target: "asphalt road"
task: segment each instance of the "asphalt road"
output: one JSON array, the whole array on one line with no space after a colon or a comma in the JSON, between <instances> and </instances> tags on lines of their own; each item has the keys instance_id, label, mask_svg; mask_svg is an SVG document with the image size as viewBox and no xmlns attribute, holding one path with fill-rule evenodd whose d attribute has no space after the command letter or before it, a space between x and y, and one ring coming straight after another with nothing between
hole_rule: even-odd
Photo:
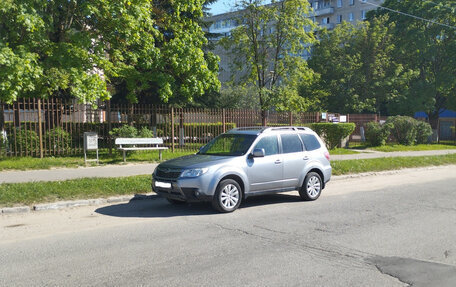
<instances>
[{"instance_id":1,"label":"asphalt road","mask_svg":"<svg viewBox=\"0 0 456 287\"><path fill-rule=\"evenodd\" d=\"M442 167L414 171L405 171L397 174L343 179L330 182L320 199L314 202L300 202L296 193L250 198L233 214L216 214L208 204L173 206L158 198L111 205L17 215L0 215L0 286L70 286L93 285L124 286L373 286L456 286L456 168Z\"/></svg>"}]
</instances>

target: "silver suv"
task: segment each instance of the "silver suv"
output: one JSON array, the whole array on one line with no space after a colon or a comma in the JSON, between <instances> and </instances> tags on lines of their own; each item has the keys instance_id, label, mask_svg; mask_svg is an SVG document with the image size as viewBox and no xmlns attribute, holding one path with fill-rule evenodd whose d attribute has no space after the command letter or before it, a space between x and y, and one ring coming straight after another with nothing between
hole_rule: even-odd
<instances>
[{"instance_id":1,"label":"silver suv","mask_svg":"<svg viewBox=\"0 0 456 287\"><path fill-rule=\"evenodd\" d=\"M166 161L158 165L152 176L152 188L156 193L165 197L170 202L175 204L193 201L210 201L215 209L221 212L232 212L240 206L242 200L250 196L297 190L303 200L316 200L331 177L331 169L328 151L322 141L315 132L306 127L252 127L248 128L237 128L220 135L201 148L198 153Z\"/></svg>"}]
</instances>

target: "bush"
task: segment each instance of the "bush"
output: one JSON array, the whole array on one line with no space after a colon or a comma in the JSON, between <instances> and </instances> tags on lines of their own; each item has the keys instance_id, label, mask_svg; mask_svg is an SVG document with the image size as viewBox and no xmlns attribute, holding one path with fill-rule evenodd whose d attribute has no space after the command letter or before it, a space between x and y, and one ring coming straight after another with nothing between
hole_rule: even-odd
<instances>
[{"instance_id":1,"label":"bush","mask_svg":"<svg viewBox=\"0 0 456 287\"><path fill-rule=\"evenodd\" d=\"M392 125L390 124L383 124L383 125L377 122L374 121L372 122L367 123L366 128L365 134L366 140L371 146L380 146L385 145L388 138L391 132Z\"/></svg>"},{"instance_id":2,"label":"bush","mask_svg":"<svg viewBox=\"0 0 456 287\"><path fill-rule=\"evenodd\" d=\"M138 134L138 137L143 138L153 138L154 136L154 135L153 131L144 126L140 129L140 130Z\"/></svg>"},{"instance_id":3,"label":"bush","mask_svg":"<svg viewBox=\"0 0 456 287\"><path fill-rule=\"evenodd\" d=\"M325 139L324 140L328 149L333 149L337 147L341 142L345 138L352 134L356 127L354 123L341 123L337 124L331 123L314 123L309 126L321 137Z\"/></svg>"},{"instance_id":4,"label":"bush","mask_svg":"<svg viewBox=\"0 0 456 287\"><path fill-rule=\"evenodd\" d=\"M14 132L10 133L8 137L8 141L11 145L11 150L18 152L30 153L34 153L39 152L39 138L36 132L32 130L20 129L16 129L16 134L14 137Z\"/></svg>"},{"instance_id":5,"label":"bush","mask_svg":"<svg viewBox=\"0 0 456 287\"><path fill-rule=\"evenodd\" d=\"M114 128L108 133L112 136L116 138L134 138L138 136L138 132L136 128L133 126L128 125L124 125L118 128Z\"/></svg>"},{"instance_id":6,"label":"bush","mask_svg":"<svg viewBox=\"0 0 456 287\"><path fill-rule=\"evenodd\" d=\"M433 133L432 129L429 123L428 123L421 121L417 121L416 126L416 143L419 144L426 144L429 142L429 138Z\"/></svg>"},{"instance_id":7,"label":"bush","mask_svg":"<svg viewBox=\"0 0 456 287\"><path fill-rule=\"evenodd\" d=\"M60 127L56 127L46 133L44 139L47 144L50 144L50 148L57 151L67 151L70 149L72 140L70 134Z\"/></svg>"},{"instance_id":8,"label":"bush","mask_svg":"<svg viewBox=\"0 0 456 287\"><path fill-rule=\"evenodd\" d=\"M387 123L391 125L391 134L398 143L404 145L412 145L416 142L417 130L416 128L417 122L414 118L406 116L394 116L387 119Z\"/></svg>"}]
</instances>

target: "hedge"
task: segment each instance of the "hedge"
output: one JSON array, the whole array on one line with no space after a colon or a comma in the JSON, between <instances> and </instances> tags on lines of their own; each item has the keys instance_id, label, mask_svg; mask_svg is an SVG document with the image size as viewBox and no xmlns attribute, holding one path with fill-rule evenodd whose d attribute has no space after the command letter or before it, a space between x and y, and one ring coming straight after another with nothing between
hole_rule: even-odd
<instances>
[{"instance_id":1,"label":"hedge","mask_svg":"<svg viewBox=\"0 0 456 287\"><path fill-rule=\"evenodd\" d=\"M331 123L314 123L310 124L310 128L314 130L325 142L328 149L333 149L340 145L341 141L345 138L351 135L355 129L356 125L353 123L337 123L339 124Z\"/></svg>"}]
</instances>

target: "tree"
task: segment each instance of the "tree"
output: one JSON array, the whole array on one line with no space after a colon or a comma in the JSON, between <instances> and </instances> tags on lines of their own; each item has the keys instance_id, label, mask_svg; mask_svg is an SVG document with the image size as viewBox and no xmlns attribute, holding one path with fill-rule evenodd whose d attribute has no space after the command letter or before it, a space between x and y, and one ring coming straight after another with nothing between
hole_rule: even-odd
<instances>
[{"instance_id":1,"label":"tree","mask_svg":"<svg viewBox=\"0 0 456 287\"><path fill-rule=\"evenodd\" d=\"M435 130L437 126L437 120L440 110L449 108L456 109L456 78L454 74L456 67L456 15L455 11L456 5L450 1L414 1L410 0L398 1L386 0L383 5L391 10L378 9L374 15L389 15L387 23L394 23L395 27L391 30L395 41L394 55L396 59L408 69L415 70L418 75L411 84L407 92L392 101L390 106L394 107L396 113L411 114L422 109L428 113L431 125ZM419 19L394 12L390 10L407 13L420 18Z\"/></svg>"},{"instance_id":2,"label":"tree","mask_svg":"<svg viewBox=\"0 0 456 287\"><path fill-rule=\"evenodd\" d=\"M47 97L54 96L75 98L86 103L93 103L98 99L106 99L110 96L107 89L108 85L114 87L114 91L132 103L138 101L138 97L150 97L156 94L161 102L178 103L188 102L210 90L217 90L220 84L217 79L218 64L216 56L202 52L202 47L207 41L197 19L202 17L202 0L183 1L146 0L2 0L0 6L0 101L11 102L20 97Z\"/></svg>"},{"instance_id":3,"label":"tree","mask_svg":"<svg viewBox=\"0 0 456 287\"><path fill-rule=\"evenodd\" d=\"M379 17L367 22L359 23L355 25L345 22L339 25L332 31L323 31L320 36L320 41L314 48L309 64L312 69L321 75L321 79L314 89L324 91L327 96L322 98L323 106L328 110L343 113L363 112L388 113L387 104L402 94L415 74L413 70L405 69L403 65L394 61L394 39L390 31L394 26L393 22L386 26L387 17Z\"/></svg>"},{"instance_id":4,"label":"tree","mask_svg":"<svg viewBox=\"0 0 456 287\"><path fill-rule=\"evenodd\" d=\"M309 3L305 0L294 0L274 1L266 6L264 0L238 0L239 16L237 20L240 25L231 31L231 36L224 38L221 42L230 54L233 61L233 68L240 71L233 80L239 84L255 86L258 94L259 105L262 111L263 125L265 122L268 108L277 106L279 95L286 95L293 98L294 105L298 106L304 101L298 96L296 77L291 77L297 73L303 74L310 73L302 57L312 44L316 41L313 32L315 25L309 17Z\"/></svg>"}]
</instances>

